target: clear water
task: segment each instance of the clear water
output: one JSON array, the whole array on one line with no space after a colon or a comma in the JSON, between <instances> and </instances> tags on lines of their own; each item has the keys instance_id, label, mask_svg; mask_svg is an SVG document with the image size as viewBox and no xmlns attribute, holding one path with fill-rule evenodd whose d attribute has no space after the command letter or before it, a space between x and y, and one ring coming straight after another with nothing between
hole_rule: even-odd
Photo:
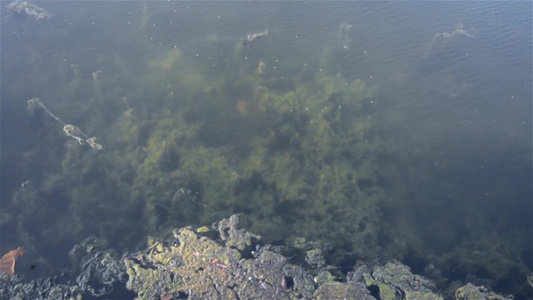
<instances>
[{"instance_id":1,"label":"clear water","mask_svg":"<svg viewBox=\"0 0 533 300\"><path fill-rule=\"evenodd\" d=\"M356 262L395 257L445 286L470 274L504 294L528 295L524 285L532 267L532 23L532 2L140 2L48 1L36 3L56 15L49 20L38 20L8 11L2 1L1 40L1 253L23 245L27 250L20 271L29 277L23 266L39 262L44 273L69 268L68 250L91 233L108 239L111 246L123 251L141 248L148 235L162 234L173 226L202 225L241 211L250 216L252 230L263 235L268 242L289 243L299 238L330 245L328 261L345 271ZM311 100L316 78L333 78L340 86L362 80L368 92L353 103L322 99L308 113L305 106L291 108L304 116L301 123L261 106L255 95L257 86L264 86L274 96L305 88ZM339 135L324 143L349 152L349 157L316 158L313 144L302 145L300 157L284 146L282 131L304 126L307 136L315 130L309 122L335 108L343 112L342 118L362 136ZM41 110L28 112L27 100L38 96L50 112L66 123L73 124L105 146L101 152L78 144L62 133L60 124ZM335 191L335 181L319 178L353 174L354 193ZM268 35L247 46L241 45L243 36L268 29ZM270 154L259 167L254 167L253 155L262 149ZM279 135L282 144L266 143L270 134ZM29 179L32 185L21 191L21 184ZM330 185L318 192L321 180ZM261 61L265 65L260 74L256 72Z\"/></svg>"}]
</instances>

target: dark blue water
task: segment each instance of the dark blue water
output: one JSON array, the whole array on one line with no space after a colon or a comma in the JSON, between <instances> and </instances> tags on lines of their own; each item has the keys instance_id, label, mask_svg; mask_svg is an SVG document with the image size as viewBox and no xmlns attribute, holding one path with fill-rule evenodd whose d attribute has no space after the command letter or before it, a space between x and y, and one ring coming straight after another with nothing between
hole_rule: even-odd
<instances>
[{"instance_id":1,"label":"dark blue water","mask_svg":"<svg viewBox=\"0 0 533 300\"><path fill-rule=\"evenodd\" d=\"M254 229L273 243L303 235L310 240L325 240L343 250L331 255L331 263L340 264L375 258L364 251L399 259L443 285L456 280L489 283L498 291L524 297L530 292L523 286L532 267L532 6L531 2L153 2L44 2L36 3L55 14L54 18L39 20L6 10L7 2L2 2L1 39L1 253L24 244L30 261L51 262L51 269L68 268L70 262L61 255L89 234L104 235L116 248L132 250L142 246L147 235L159 233L169 226L200 225L239 211L262 220ZM353 172L370 172L367 181L358 178L359 190L380 190L376 193L365 191L368 199L380 198L366 228L376 228L368 245L346 244L320 232L302 234L314 214L313 193L271 210L268 205L293 194L280 183L265 185L261 178L283 178L277 166L264 167L253 176L253 141L276 131L266 116L253 116L258 109L250 101L254 72L260 61L266 66L261 76L269 78L268 88L281 94L297 89L292 78L339 75L347 84L361 79L370 92L353 116L354 128L360 123L362 137L352 148L363 149L362 142L373 145ZM199 169L209 160L228 159L210 171L212 181L195 174L188 178L171 167L156 172L148 161L154 151L174 139L178 145L191 143L192 152L181 149L164 164L198 164ZM48 110L64 122L74 124L104 145L102 153L81 147L64 135L59 124L42 110L31 115L25 102L34 96L40 98ZM235 187L235 202L216 202L224 186L214 184L221 178L247 182ZM335 215L346 206L367 203L359 197L343 199L331 217L339 223L358 223L361 219ZM199 195L188 203L174 206L169 199L181 199L176 190L182 186ZM268 29L269 35L251 45L242 46L242 37ZM163 122L187 110L191 111L184 120ZM21 183L30 180L32 191L21 191ZM221 80L236 81L220 91ZM219 101L206 100L214 95L224 95ZM160 146L149 146L157 138L163 141ZM305 166L296 177L306 178ZM240 126L248 117L257 121ZM206 153L202 158L188 153Z\"/></svg>"}]
</instances>

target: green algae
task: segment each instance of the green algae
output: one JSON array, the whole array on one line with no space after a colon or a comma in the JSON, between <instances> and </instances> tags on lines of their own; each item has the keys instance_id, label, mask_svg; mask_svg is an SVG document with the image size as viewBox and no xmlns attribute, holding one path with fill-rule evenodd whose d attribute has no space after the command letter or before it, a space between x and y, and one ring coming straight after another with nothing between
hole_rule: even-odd
<instances>
[{"instance_id":1,"label":"green algae","mask_svg":"<svg viewBox=\"0 0 533 300\"><path fill-rule=\"evenodd\" d=\"M166 56L134 80L135 84L124 101L119 81L110 81L97 97L79 105L79 110L89 121L79 124L101 138L106 151L94 152L52 134L56 128L48 120L43 120L37 135L42 141L38 149L26 154L26 169L46 169L47 173L36 193L16 192L11 203L20 212L17 217L3 218L2 224L14 229L26 245L36 244L36 236L44 236L49 247L77 237L84 232L94 232L124 248L138 248L140 238L186 224L206 224L238 212L248 215L250 228L267 241L285 243L289 240L315 241L328 247L328 261L335 265L361 260L371 261L382 255L385 249L401 256L405 249L390 242L401 239L384 226L390 222L384 214L391 201L384 191L380 162L394 147L379 131L380 123L373 104L379 93L379 89L360 79L349 78L341 73L326 53L319 63L319 68L295 68L282 79L271 73L253 74L259 61L245 62L234 56L224 62L232 68L213 71L210 64L197 68L176 55L176 60L169 61ZM465 273L486 269L494 278L502 279L514 270L527 275L529 270L511 263L509 257L520 262L518 250L490 247L491 241L481 241L478 249L490 249L490 254L472 259L471 247L467 245L436 261L440 266L453 265L448 261L460 260ZM152 255L162 266L173 262L173 256L164 252L165 245L153 241ZM221 231L220 236L231 241L227 246L242 250L250 246L245 239L237 240ZM210 248L203 260L216 258L226 266L230 258ZM158 278L177 288L185 279L170 280L169 273L160 273ZM29 233L28 220L38 221L44 227L42 231ZM384 299L393 296L392 290L380 282ZM65 213L54 223L55 206ZM92 89L93 82L85 82L85 89ZM189 253L183 259L190 263L193 258Z\"/></svg>"},{"instance_id":2,"label":"green algae","mask_svg":"<svg viewBox=\"0 0 533 300\"><path fill-rule=\"evenodd\" d=\"M380 209L387 201L378 185L379 175L374 164L376 153L384 152L388 145L372 136L373 119L362 108L364 102L374 97L376 90L361 80L346 80L342 74L304 70L287 75L284 84L273 73L253 74L259 62L245 62L234 57L227 58L234 68L227 68L225 76L215 76L184 61L177 51L161 54L147 62L147 72L136 79L139 85L126 96L117 96L117 91L102 89L100 97L86 106L87 111L113 102L108 114L114 113L114 120L104 126L96 124L79 124L85 128L91 128L107 147L104 152L95 153L71 144L60 159L61 170L48 178L40 192L45 193L62 185L75 186L62 196L70 212L64 220L67 235L73 236L82 231L91 230L126 247L139 233L145 236L172 226L209 223L237 212L242 212L250 216L251 229L270 241L299 237L311 240L320 239L333 245L343 243L348 248L360 249L350 255L370 260L376 251L379 228ZM130 222L125 218L118 219L114 216L135 216L136 222ZM96 214L103 219L99 223L89 222Z\"/></svg>"}]
</instances>

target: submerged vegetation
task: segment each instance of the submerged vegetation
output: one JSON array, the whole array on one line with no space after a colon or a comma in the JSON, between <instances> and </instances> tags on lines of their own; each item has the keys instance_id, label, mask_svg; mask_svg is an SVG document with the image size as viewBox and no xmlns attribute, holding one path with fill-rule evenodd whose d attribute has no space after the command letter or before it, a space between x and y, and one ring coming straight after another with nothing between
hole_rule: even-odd
<instances>
[{"instance_id":1,"label":"submerged vegetation","mask_svg":"<svg viewBox=\"0 0 533 300\"><path fill-rule=\"evenodd\" d=\"M210 36L207 43L215 55L209 57L177 47L168 50L150 48L150 56L138 66L127 66L118 55L93 54L99 70L91 70L72 64L65 64L59 56L55 58L61 84L55 91L32 95L40 99L30 113L19 114L21 129L34 144L22 145L22 156L2 142L2 165L19 165L14 177L26 183L8 199L4 196L0 223L5 231L13 232L43 270L54 264L48 249L67 248L92 233L108 241L112 247L125 251L139 250L148 236L163 235L177 227L208 224L237 213L246 214L249 230L262 236L267 243L290 246L304 252L316 249L322 250L334 276L342 276L359 261L372 262L394 258L429 266L419 271L445 283L459 269L464 275L477 272L503 282L529 273L522 243L516 247L492 246L496 240L503 245L507 240L498 235L493 239L478 238L439 257L426 257L424 243L417 244L403 234L398 214L410 209L391 195L389 177L382 167L391 157L405 155L395 148L374 102L381 97L379 87L347 74L338 55L351 41L348 35L351 25L342 23L342 43L330 48L316 61L304 65L275 61L255 45L248 47ZM476 223L475 216L463 213L472 232L481 227L487 232L495 227ZM60 127L71 123L82 135L64 135ZM24 95L14 83L8 90L9 98ZM96 136L104 149L91 148L89 136ZM413 165L411 171L415 173L418 159L409 156Z\"/></svg>"},{"instance_id":2,"label":"submerged vegetation","mask_svg":"<svg viewBox=\"0 0 533 300\"><path fill-rule=\"evenodd\" d=\"M235 213L244 213L250 216L251 228L271 241L302 238L319 242L332 250L334 260L374 259L380 253L378 235L385 235L380 224L381 208L389 201L379 184L380 177L376 163L377 157L387 151L386 141L379 139L370 107L376 90L361 80L348 80L340 73L329 70L324 60L319 68L303 67L300 72L288 73L281 78L278 73L270 72L263 60L239 59L248 48L239 48L222 63L227 66L219 77L210 65L194 67L177 50L164 52L146 63L148 72L139 78L114 78L101 71L93 80L77 81L75 89L92 91L84 103L79 104L88 131L97 133L105 150L96 151L67 139L49 128L53 122L35 112L30 117L43 126L38 142L46 146L32 150L39 152L27 157L43 157L51 151L56 155L45 163L55 165L51 175L38 179L39 187L31 193L23 191L16 192L14 205L21 211L28 211L35 201L58 201L47 205L61 205L64 214L44 230L56 232L55 242L62 237L74 237L93 232L123 247L131 247L133 239L140 241L138 233L153 234L173 226L208 223ZM136 90L121 95L119 82L136 81ZM41 211L43 219L51 218L56 210ZM293 65L279 67L294 71ZM52 115L50 104L45 113ZM36 163L30 158L25 164Z\"/></svg>"},{"instance_id":3,"label":"submerged vegetation","mask_svg":"<svg viewBox=\"0 0 533 300\"><path fill-rule=\"evenodd\" d=\"M272 240L280 241L290 236L320 239L333 246L340 240L348 253L357 248L360 255L371 259L376 253L380 205L386 205L387 199L376 184L379 179L376 166L372 163L384 148L383 142L374 137L371 114L364 112L364 102L371 102L374 90L360 80L348 82L339 74L329 75L325 72L318 72L313 77L297 74L284 80L289 88L277 89L276 78L267 72L253 73L253 65L242 65L235 59L235 74L231 69L220 79L205 82L194 91L187 82L204 76L189 72L166 82L173 92L163 104L163 109L138 101L139 109L150 110L151 119L133 121L123 117L112 126L113 135L107 140L121 140L115 149L131 149L121 154L117 151L109 160L121 166L107 169L123 172L128 169L132 174L132 193L143 202L143 221L148 232L172 225L210 222L236 212L242 212L251 216L253 229ZM109 180L125 181L111 171ZM188 91L180 93L186 86Z\"/></svg>"}]
</instances>

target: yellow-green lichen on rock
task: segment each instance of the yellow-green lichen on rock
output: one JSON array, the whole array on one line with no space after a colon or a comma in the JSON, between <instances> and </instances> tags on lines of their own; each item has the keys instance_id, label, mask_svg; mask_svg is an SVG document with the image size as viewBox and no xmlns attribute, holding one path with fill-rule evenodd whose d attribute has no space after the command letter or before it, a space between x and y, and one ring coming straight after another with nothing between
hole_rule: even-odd
<instances>
[{"instance_id":1,"label":"yellow-green lichen on rock","mask_svg":"<svg viewBox=\"0 0 533 300\"><path fill-rule=\"evenodd\" d=\"M187 294L190 299L301 299L305 294L309 299L314 289L311 277L305 274L304 270L298 267L288 265L285 257L265 249L256 259L242 259L239 251L233 247L241 248L246 245L250 245L253 238L259 238L234 227L238 222L238 216L220 221L216 227L222 230L228 229L229 234L223 237L224 246L207 237L197 235L194 229L187 227L178 230L174 230L172 239L175 243L165 246L164 242L154 240L145 252L124 259L129 277L127 284L128 288L138 293L138 299L153 299L167 295ZM290 290L286 284L281 284L282 280L290 280L291 284Z\"/></svg>"}]
</instances>

